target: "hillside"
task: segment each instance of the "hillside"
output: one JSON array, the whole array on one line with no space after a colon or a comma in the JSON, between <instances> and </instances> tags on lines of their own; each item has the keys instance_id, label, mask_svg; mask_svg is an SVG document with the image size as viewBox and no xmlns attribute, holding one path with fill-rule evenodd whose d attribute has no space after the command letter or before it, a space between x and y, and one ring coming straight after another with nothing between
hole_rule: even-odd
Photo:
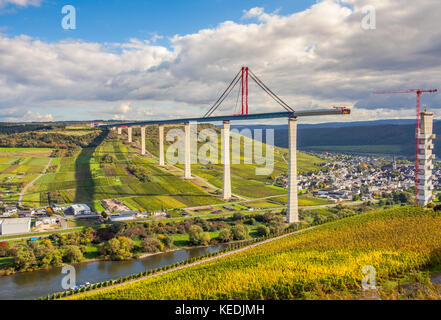
<instances>
[{"instance_id":1,"label":"hillside","mask_svg":"<svg viewBox=\"0 0 441 320\"><path fill-rule=\"evenodd\" d=\"M320 299L330 297L341 297L360 294L360 283L364 276L361 271L364 266L371 265L376 268L377 286L381 287L377 294L381 294L386 286L396 286L398 279L414 271L441 266L441 215L431 210L414 207L401 207L399 208L371 212L329 223L304 232L273 241L233 255L199 265L112 288L81 294L73 298L82 299L245 299Z\"/></svg>"},{"instance_id":2,"label":"hillside","mask_svg":"<svg viewBox=\"0 0 441 320\"><path fill-rule=\"evenodd\" d=\"M156 157L159 150L157 126L147 127L147 149L150 153L144 157L140 155L140 128L134 128L134 141L131 145L127 141L126 130L121 137L112 132L102 132L98 130L53 128L40 131L21 132L4 138L9 140L3 144L9 146L0 150L0 192L4 190L3 201L17 201L19 190L39 175L48 162L48 156L52 156L51 164L48 172L27 189L23 199L25 205L40 207L56 203L63 205L74 203L88 203L94 210L101 211L105 210L99 201L107 199L119 199L128 207L135 210L141 209L148 211L220 204L224 203L217 189L222 189L222 165L206 165L196 164L192 166L193 172L208 182L199 179L188 181L182 179L182 166L161 168ZM287 149L276 148L274 163L274 172L270 175L257 176L255 172L256 164L232 165L232 191L239 196L250 198L259 198L286 194L286 190L271 185L272 178L287 170L286 161ZM318 170L318 165L324 160L299 152L299 170L303 171ZM15 148L22 145L16 141L28 142L39 148ZM314 204L316 199L300 199L305 203ZM275 206L274 203L263 203L259 206ZM200 125L200 129L208 127ZM39 139L32 140L35 135Z\"/></svg>"},{"instance_id":3,"label":"hillside","mask_svg":"<svg viewBox=\"0 0 441 320\"><path fill-rule=\"evenodd\" d=\"M298 146L300 150L313 151L342 152L360 154L378 154L404 156L404 157L413 158L415 147L414 135L415 129L415 124L406 124L407 120L403 123L384 123L380 122L366 123L362 122L344 125L332 124L328 126L316 125L299 125L298 134ZM288 144L287 128L285 124L281 126L253 126L256 128L274 128L275 132L275 145L279 147L286 148ZM434 132L437 136L434 142L435 149L434 152L436 155L441 154L441 122L434 120Z\"/></svg>"}]
</instances>

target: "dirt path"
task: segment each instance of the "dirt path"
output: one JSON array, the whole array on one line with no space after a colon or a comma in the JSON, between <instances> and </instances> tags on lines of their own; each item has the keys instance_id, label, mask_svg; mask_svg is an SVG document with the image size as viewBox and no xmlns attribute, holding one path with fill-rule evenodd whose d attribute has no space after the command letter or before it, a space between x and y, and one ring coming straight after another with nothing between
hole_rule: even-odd
<instances>
[{"instance_id":1,"label":"dirt path","mask_svg":"<svg viewBox=\"0 0 441 320\"><path fill-rule=\"evenodd\" d=\"M189 264L164 271L140 278L122 283L110 286L103 288L88 291L88 293L92 292L96 292L118 287L150 278L155 277L172 272L202 264L216 260L238 253L273 241L281 239L285 237L290 236L294 234L301 233L315 228L318 226L313 226L308 228L307 228L279 236L256 243L249 245L239 249L230 251L222 254Z\"/></svg>"},{"instance_id":2,"label":"dirt path","mask_svg":"<svg viewBox=\"0 0 441 320\"><path fill-rule=\"evenodd\" d=\"M21 207L22 205L22 201L23 197L26 193L27 189L36 182L39 178L45 174L50 165L52 161L52 158L49 158L49 160L46 166L41 174L35 178L35 179L25 186L20 194L20 195L18 203Z\"/></svg>"}]
</instances>

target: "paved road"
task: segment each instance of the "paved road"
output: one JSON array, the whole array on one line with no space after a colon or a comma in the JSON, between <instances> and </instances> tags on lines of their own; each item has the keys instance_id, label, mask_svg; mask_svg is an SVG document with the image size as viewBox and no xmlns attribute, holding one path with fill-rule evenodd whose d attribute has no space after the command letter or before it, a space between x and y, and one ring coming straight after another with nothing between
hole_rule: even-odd
<instances>
[{"instance_id":1,"label":"paved road","mask_svg":"<svg viewBox=\"0 0 441 320\"><path fill-rule=\"evenodd\" d=\"M52 158L49 158L49 160L46 166L41 174L28 184L26 185L20 194L19 200L18 202L21 207L22 204L22 199L24 195L25 195L28 188L37 181L40 177L44 175L49 167L52 161Z\"/></svg>"}]
</instances>

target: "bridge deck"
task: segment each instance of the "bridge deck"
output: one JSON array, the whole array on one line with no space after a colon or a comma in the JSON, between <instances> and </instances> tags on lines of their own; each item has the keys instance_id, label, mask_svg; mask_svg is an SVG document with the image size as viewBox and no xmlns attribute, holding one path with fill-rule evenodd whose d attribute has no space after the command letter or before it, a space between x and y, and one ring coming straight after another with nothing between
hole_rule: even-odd
<instances>
[{"instance_id":1,"label":"bridge deck","mask_svg":"<svg viewBox=\"0 0 441 320\"><path fill-rule=\"evenodd\" d=\"M208 117L175 119L142 121L118 123L102 125L99 127L111 127L134 126L154 125L165 124L182 124L191 122L206 123L230 120L244 120L267 119L297 117L319 116L326 115L349 114L351 109L320 109L318 110L299 111L291 112L283 112L265 113L242 115L228 115Z\"/></svg>"}]
</instances>

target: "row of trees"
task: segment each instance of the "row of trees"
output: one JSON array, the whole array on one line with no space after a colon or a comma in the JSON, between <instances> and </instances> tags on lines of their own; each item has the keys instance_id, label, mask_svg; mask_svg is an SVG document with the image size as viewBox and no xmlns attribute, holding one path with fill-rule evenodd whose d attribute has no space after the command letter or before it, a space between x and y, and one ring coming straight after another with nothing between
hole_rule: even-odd
<instances>
[{"instance_id":1,"label":"row of trees","mask_svg":"<svg viewBox=\"0 0 441 320\"><path fill-rule=\"evenodd\" d=\"M65 263L73 263L82 261L84 258L83 252L87 251L85 246L81 247L74 245L68 245L60 247L57 247L48 239L41 242L32 241L26 242L15 242L13 246L9 247L4 246L0 252L4 256L13 256L13 268L17 271L22 271L40 268L45 268L51 266L59 266Z\"/></svg>"}]
</instances>

